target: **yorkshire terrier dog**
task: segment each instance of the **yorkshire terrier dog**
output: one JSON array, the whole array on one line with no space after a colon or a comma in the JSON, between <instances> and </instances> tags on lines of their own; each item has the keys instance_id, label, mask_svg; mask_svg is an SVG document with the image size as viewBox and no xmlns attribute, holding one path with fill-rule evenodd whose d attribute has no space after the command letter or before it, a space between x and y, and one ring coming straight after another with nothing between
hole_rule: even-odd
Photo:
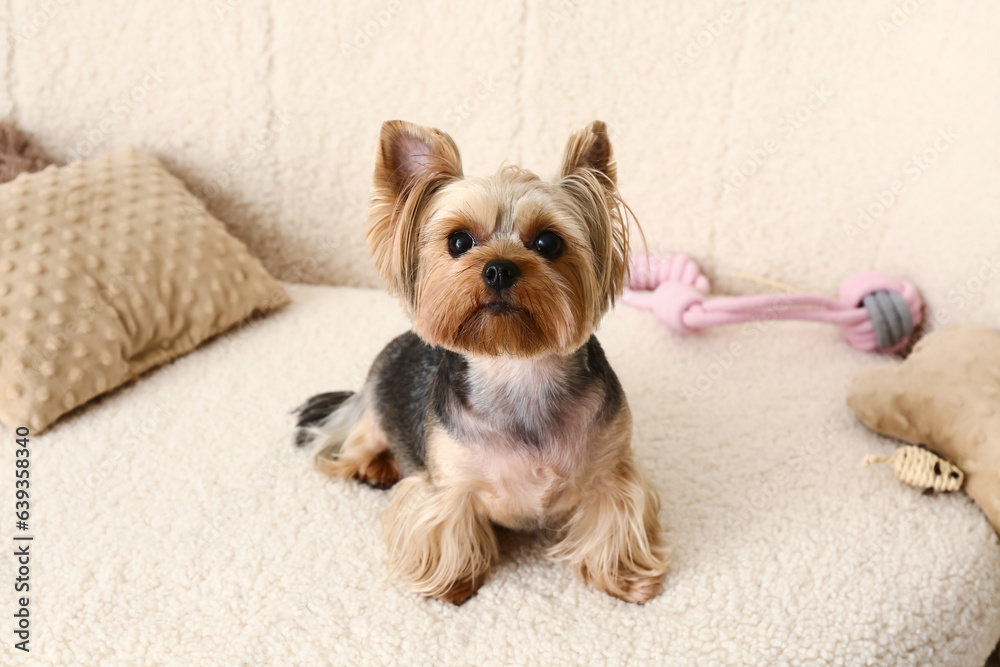
<instances>
[{"instance_id":1,"label":"yorkshire terrier dog","mask_svg":"<svg viewBox=\"0 0 1000 667\"><path fill-rule=\"evenodd\" d=\"M388 121L382 127L374 174L367 240L384 283L402 301L414 327L382 349L360 391L317 394L297 409L296 444L312 445L317 468L331 476L357 479L379 488L396 487L382 518L390 568L412 590L459 605L478 590L499 553L495 525L517 530L553 529L556 537L549 556L569 563L585 581L621 600L644 604L659 593L668 563L658 518L659 499L641 474L630 445L632 421L625 395L593 332L624 287L627 271L630 214L617 192L615 163L605 123L595 122L569 139L558 180L549 184L527 170L509 166L486 178L464 178L458 149L447 133L401 121Z\"/></svg>"}]
</instances>

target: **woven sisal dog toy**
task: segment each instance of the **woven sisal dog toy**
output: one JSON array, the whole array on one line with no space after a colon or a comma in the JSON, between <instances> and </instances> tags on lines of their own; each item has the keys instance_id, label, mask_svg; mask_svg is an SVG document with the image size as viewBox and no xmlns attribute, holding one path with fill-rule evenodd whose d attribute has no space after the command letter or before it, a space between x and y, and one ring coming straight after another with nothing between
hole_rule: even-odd
<instances>
[{"instance_id":1,"label":"woven sisal dog toy","mask_svg":"<svg viewBox=\"0 0 1000 667\"><path fill-rule=\"evenodd\" d=\"M932 452L921 447L910 445L900 446L890 457L866 456L862 465L866 467L872 464L889 464L900 481L911 486L937 492L952 492L960 490L964 481L964 473L956 466Z\"/></svg>"},{"instance_id":2,"label":"woven sisal dog toy","mask_svg":"<svg viewBox=\"0 0 1000 667\"><path fill-rule=\"evenodd\" d=\"M621 298L624 303L651 311L677 331L690 332L713 326L763 320L805 320L830 323L843 327L849 344L862 351L895 352L907 344L915 328L922 320L923 303L918 291L911 283L874 272L860 273L847 280L841 288L839 299L806 293L709 298L709 282L692 258L682 254L669 254L640 259L632 257L630 287Z\"/></svg>"}]
</instances>

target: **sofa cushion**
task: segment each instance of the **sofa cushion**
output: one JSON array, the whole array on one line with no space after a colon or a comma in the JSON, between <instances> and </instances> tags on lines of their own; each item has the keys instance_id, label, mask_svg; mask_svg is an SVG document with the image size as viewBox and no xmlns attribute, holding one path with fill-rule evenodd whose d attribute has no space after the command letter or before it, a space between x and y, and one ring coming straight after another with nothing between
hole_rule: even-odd
<instances>
[{"instance_id":1,"label":"sofa cushion","mask_svg":"<svg viewBox=\"0 0 1000 667\"><path fill-rule=\"evenodd\" d=\"M255 312L273 309L288 302L283 288L194 196L154 158L128 148L95 160L23 175L0 187L0 248L0 418L10 427L25 425L38 432L64 413L162 363L184 353Z\"/></svg>"},{"instance_id":2,"label":"sofa cushion","mask_svg":"<svg viewBox=\"0 0 1000 667\"><path fill-rule=\"evenodd\" d=\"M895 446L855 421L843 398L854 373L885 361L848 348L833 326L788 323L721 328L690 337L671 333L649 314L620 307L598 334L627 392L634 414L636 454L662 497L661 517L673 555L663 594L642 608L615 600L578 581L570 570L543 558L547 536L504 532L501 561L478 594L460 608L421 598L387 580L379 516L391 493L324 477L312 469L308 454L291 447L292 407L316 392L358 388L380 347L408 326L397 305L381 292L346 288L289 286L294 304L274 316L225 334L133 386L106 396L32 441L32 473L36 480L40 582L32 612L41 663L162 664L315 663L486 664L837 665L884 664L981 666L1000 636L1000 542L983 514L964 494L929 497L859 463L868 453L890 453ZM0 465L10 470L14 448L2 447Z\"/></svg>"}]
</instances>

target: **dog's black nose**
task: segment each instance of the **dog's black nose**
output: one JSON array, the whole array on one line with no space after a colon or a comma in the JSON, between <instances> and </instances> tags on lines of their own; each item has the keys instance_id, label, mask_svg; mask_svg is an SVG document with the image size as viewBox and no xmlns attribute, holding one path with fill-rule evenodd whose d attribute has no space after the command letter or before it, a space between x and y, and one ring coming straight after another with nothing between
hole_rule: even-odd
<instances>
[{"instance_id":1,"label":"dog's black nose","mask_svg":"<svg viewBox=\"0 0 1000 667\"><path fill-rule=\"evenodd\" d=\"M516 281L520 275L520 270L514 262L507 260L493 260L486 264L483 273L483 278L487 286L491 289L498 292L512 286Z\"/></svg>"}]
</instances>

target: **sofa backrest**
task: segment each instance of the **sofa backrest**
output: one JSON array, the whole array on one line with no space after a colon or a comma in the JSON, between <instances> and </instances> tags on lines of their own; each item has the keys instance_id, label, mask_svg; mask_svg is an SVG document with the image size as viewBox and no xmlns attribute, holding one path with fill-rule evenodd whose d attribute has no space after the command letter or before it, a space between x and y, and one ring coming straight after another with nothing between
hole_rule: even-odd
<instances>
[{"instance_id":1,"label":"sofa backrest","mask_svg":"<svg viewBox=\"0 0 1000 667\"><path fill-rule=\"evenodd\" d=\"M865 3L722 0L710 2L595 2L584 0L522 0L506 3L385 0L355 2L236 0L178 3L76 3L65 0L11 0L8 66L0 77L0 117L9 116L49 153L62 161L91 157L130 143L156 155L187 182L277 276L291 281L375 286L377 279L363 242L369 181L380 122L396 117L439 127L455 136L469 173L489 173L506 160L552 176L569 132L596 118L611 124L623 193L640 220L652 251L684 250L696 256L720 291L751 292L761 288L739 278L741 273L760 275L805 289L832 292L853 272L874 268L913 280L925 291L935 319L1000 322L1000 9L989 0L953 4L906 0Z\"/></svg>"}]
</instances>

